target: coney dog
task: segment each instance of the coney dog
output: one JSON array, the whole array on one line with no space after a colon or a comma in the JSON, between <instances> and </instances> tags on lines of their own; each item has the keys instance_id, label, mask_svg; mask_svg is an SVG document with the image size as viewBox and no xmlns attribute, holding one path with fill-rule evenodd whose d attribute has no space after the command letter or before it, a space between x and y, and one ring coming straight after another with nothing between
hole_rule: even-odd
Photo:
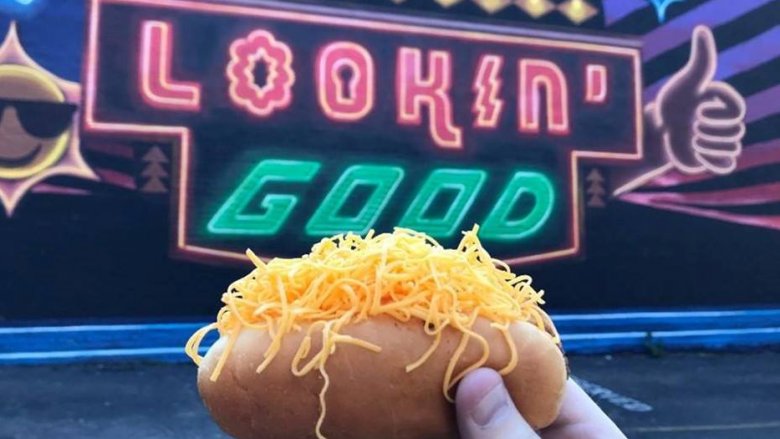
<instances>
[{"instance_id":1,"label":"coney dog","mask_svg":"<svg viewBox=\"0 0 780 439\"><path fill-rule=\"evenodd\" d=\"M329 438L334 439L433 439L458 437L452 396L458 382L467 373L482 366L499 370L515 404L532 427L539 429L550 425L558 414L568 373L559 337L549 316L541 309L543 293L532 288L530 276L515 276L505 263L491 258L479 242L476 225L455 249L445 249L428 235L400 228L391 233L362 236L347 234L324 239L313 247L311 253L300 258L274 259L266 263L250 251L246 252L256 269L228 287L216 322L195 332L187 344L186 351L198 366L198 388L203 401L217 424L227 433L239 439ZM202 358L198 352L201 340L214 328L221 336Z\"/></svg>"}]
</instances>

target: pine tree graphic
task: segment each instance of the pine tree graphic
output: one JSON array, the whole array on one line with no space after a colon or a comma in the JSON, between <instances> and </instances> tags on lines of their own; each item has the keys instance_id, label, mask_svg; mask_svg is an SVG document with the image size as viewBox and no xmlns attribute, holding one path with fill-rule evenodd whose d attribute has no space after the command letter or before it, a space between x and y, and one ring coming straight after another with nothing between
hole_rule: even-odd
<instances>
[{"instance_id":1,"label":"pine tree graphic","mask_svg":"<svg viewBox=\"0 0 780 439\"><path fill-rule=\"evenodd\" d=\"M147 193L155 193L160 194L169 192L164 181L169 175L165 168L164 164L170 163L168 159L159 147L154 146L141 158L146 164L140 175L147 179L141 188L141 191Z\"/></svg>"},{"instance_id":2,"label":"pine tree graphic","mask_svg":"<svg viewBox=\"0 0 780 439\"><path fill-rule=\"evenodd\" d=\"M587 206L595 208L602 208L606 206L606 204L603 197L606 195L606 191L604 187L604 178L598 170L597 168L593 168L586 178L587 185L586 194L588 195Z\"/></svg>"}]
</instances>

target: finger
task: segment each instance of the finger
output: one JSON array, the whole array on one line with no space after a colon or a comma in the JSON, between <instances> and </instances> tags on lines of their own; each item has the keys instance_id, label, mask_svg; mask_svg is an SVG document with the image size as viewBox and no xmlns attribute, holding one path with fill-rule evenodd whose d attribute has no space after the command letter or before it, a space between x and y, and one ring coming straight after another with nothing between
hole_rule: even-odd
<instances>
[{"instance_id":1,"label":"finger","mask_svg":"<svg viewBox=\"0 0 780 439\"><path fill-rule=\"evenodd\" d=\"M679 135L674 139L670 133L666 132L663 137L663 147L666 155L673 167L683 173L690 175L696 174L704 171L704 168L696 157L694 151L690 149L691 138Z\"/></svg>"},{"instance_id":2,"label":"finger","mask_svg":"<svg viewBox=\"0 0 780 439\"><path fill-rule=\"evenodd\" d=\"M686 86L691 87L695 87L698 91L711 82L714 77L717 64L717 50L712 32L707 26L699 25L694 29L691 40L691 51L689 59L683 70L686 81Z\"/></svg>"},{"instance_id":3,"label":"finger","mask_svg":"<svg viewBox=\"0 0 780 439\"><path fill-rule=\"evenodd\" d=\"M709 154L703 154L695 151L696 156L705 168L714 174L723 175L729 174L735 170L737 166L737 161L736 156L724 156Z\"/></svg>"},{"instance_id":4,"label":"finger","mask_svg":"<svg viewBox=\"0 0 780 439\"><path fill-rule=\"evenodd\" d=\"M561 409L558 418L553 424L542 432L545 439L566 439L570 438L593 439L615 439L626 438L615 424L581 388L570 378L567 383Z\"/></svg>"},{"instance_id":5,"label":"finger","mask_svg":"<svg viewBox=\"0 0 780 439\"><path fill-rule=\"evenodd\" d=\"M540 438L522 417L514 405L504 385L501 376L493 370L482 368L468 374L459 384L456 397L456 411L461 439L538 439Z\"/></svg>"},{"instance_id":6,"label":"finger","mask_svg":"<svg viewBox=\"0 0 780 439\"><path fill-rule=\"evenodd\" d=\"M745 134L746 128L744 123L737 123L729 125L716 125L708 124L698 120L696 120L693 126L694 134L694 138L712 142L735 143L739 142Z\"/></svg>"},{"instance_id":7,"label":"finger","mask_svg":"<svg viewBox=\"0 0 780 439\"><path fill-rule=\"evenodd\" d=\"M707 86L702 95L702 103L697 107L696 114L697 119L711 121L714 123L721 121L743 120L746 113L746 105L743 97L729 84L722 82L713 82Z\"/></svg>"},{"instance_id":8,"label":"finger","mask_svg":"<svg viewBox=\"0 0 780 439\"><path fill-rule=\"evenodd\" d=\"M662 118L657 106L652 102L645 105L643 109L644 118L646 123L655 127L661 127L662 123Z\"/></svg>"},{"instance_id":9,"label":"finger","mask_svg":"<svg viewBox=\"0 0 780 439\"><path fill-rule=\"evenodd\" d=\"M721 157L730 157L735 158L741 154L742 150L742 142L736 142L722 141L718 139L713 140L697 137L695 137L693 142L692 142L695 153L701 154L706 156Z\"/></svg>"}]
</instances>

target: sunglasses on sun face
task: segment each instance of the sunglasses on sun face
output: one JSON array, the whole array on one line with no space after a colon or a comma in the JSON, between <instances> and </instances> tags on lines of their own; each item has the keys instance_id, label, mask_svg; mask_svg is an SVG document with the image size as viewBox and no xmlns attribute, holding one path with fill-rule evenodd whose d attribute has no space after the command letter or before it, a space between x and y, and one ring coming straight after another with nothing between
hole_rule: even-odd
<instances>
[{"instance_id":1,"label":"sunglasses on sun face","mask_svg":"<svg viewBox=\"0 0 780 439\"><path fill-rule=\"evenodd\" d=\"M32 136L40 138L52 138L60 135L66 131L72 124L72 117L78 107L76 104L69 103L45 102L0 98L0 115L4 115L4 112L7 107L12 107L16 110L17 116L24 130Z\"/></svg>"}]
</instances>

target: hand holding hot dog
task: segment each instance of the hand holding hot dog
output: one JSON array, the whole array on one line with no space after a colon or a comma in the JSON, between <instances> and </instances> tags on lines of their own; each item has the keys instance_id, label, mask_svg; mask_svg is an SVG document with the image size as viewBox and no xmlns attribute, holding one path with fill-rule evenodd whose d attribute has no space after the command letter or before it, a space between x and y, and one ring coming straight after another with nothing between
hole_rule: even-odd
<instances>
[{"instance_id":1,"label":"hand holding hot dog","mask_svg":"<svg viewBox=\"0 0 780 439\"><path fill-rule=\"evenodd\" d=\"M625 438L618 428L575 382L569 379L566 385L561 410L557 419L552 425L537 433L528 424L512 402L499 374L492 370L483 368L475 371L466 376L459 386L456 401L457 414L461 439L597 439Z\"/></svg>"}]
</instances>

